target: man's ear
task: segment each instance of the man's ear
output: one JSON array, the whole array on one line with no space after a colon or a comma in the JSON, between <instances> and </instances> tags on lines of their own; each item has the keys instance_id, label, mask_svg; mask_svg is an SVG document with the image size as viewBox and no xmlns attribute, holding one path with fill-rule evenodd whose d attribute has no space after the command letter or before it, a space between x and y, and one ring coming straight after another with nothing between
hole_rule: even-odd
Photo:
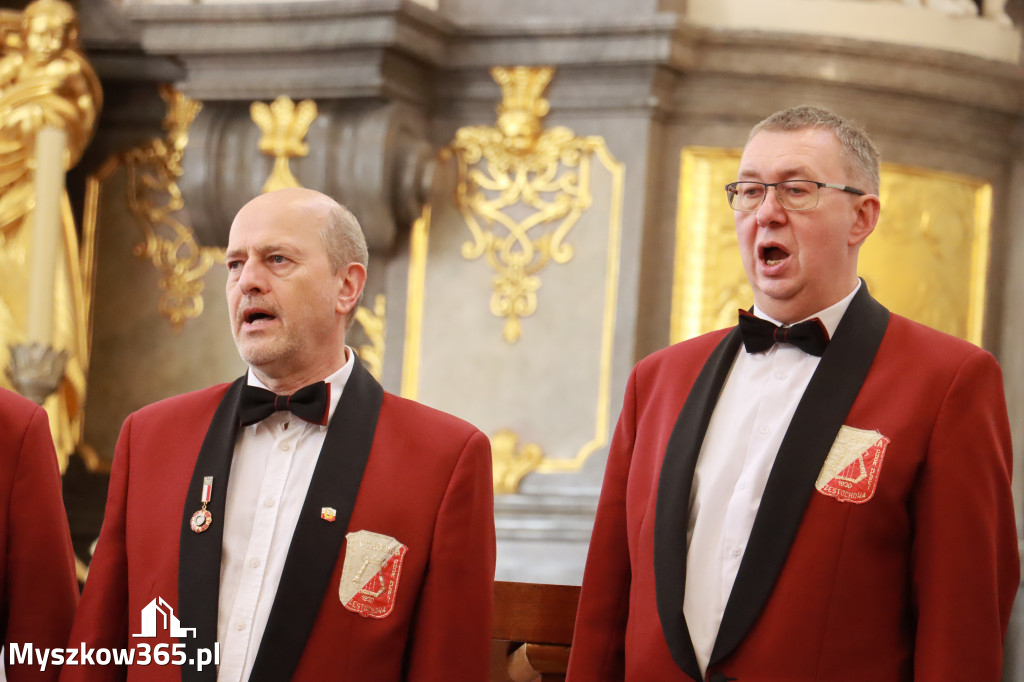
<instances>
[{"instance_id":1,"label":"man's ear","mask_svg":"<svg viewBox=\"0 0 1024 682\"><path fill-rule=\"evenodd\" d=\"M366 283L367 273L366 269L362 264L353 262L346 265L338 275L341 281L336 310L340 315L345 316L357 306Z\"/></svg>"},{"instance_id":2,"label":"man's ear","mask_svg":"<svg viewBox=\"0 0 1024 682\"><path fill-rule=\"evenodd\" d=\"M848 246L859 247L874 230L880 215L880 202L877 195L869 194L858 198L854 223L850 231L848 239Z\"/></svg>"}]
</instances>

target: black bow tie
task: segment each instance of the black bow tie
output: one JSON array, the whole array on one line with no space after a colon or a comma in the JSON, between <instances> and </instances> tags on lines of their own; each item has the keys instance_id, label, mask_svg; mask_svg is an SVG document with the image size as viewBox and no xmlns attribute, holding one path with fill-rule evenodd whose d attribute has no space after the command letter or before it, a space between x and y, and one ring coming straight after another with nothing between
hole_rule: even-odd
<instances>
[{"instance_id":1,"label":"black bow tie","mask_svg":"<svg viewBox=\"0 0 1024 682\"><path fill-rule=\"evenodd\" d=\"M322 381L303 387L289 396L280 396L268 390L247 384L243 386L239 409L240 422L244 426L255 424L279 410L289 411L298 417L313 424L326 425L327 421L330 390L330 386Z\"/></svg>"},{"instance_id":2,"label":"black bow tie","mask_svg":"<svg viewBox=\"0 0 1024 682\"><path fill-rule=\"evenodd\" d=\"M825 326L818 317L787 327L780 327L769 321L758 317L745 310L739 310L739 328L746 351L752 353L767 350L777 343L789 343L812 355L821 356L829 342L829 335Z\"/></svg>"}]
</instances>

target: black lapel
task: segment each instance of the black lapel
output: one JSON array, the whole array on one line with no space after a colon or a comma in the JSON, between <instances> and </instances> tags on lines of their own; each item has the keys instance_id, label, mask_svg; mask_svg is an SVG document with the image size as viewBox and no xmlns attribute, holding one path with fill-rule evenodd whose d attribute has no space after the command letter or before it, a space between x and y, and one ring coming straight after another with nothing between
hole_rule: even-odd
<instances>
[{"instance_id":1,"label":"black lapel","mask_svg":"<svg viewBox=\"0 0 1024 682\"><path fill-rule=\"evenodd\" d=\"M372 443L383 399L383 389L357 359L332 418L291 542L282 575L249 682L289 680L293 675L330 584L346 533ZM328 523L321 518L321 509L326 506L336 508L336 520Z\"/></svg>"},{"instance_id":2,"label":"black lapel","mask_svg":"<svg viewBox=\"0 0 1024 682\"><path fill-rule=\"evenodd\" d=\"M658 611L666 642L677 665L695 680L702 679L683 612L687 549L686 542L690 496L695 466L710 419L741 342L738 330L734 328L715 348L697 378L677 419L667 446L660 474L656 505L654 545L654 565Z\"/></svg>"},{"instance_id":3,"label":"black lapel","mask_svg":"<svg viewBox=\"0 0 1024 682\"><path fill-rule=\"evenodd\" d=\"M223 529L228 478L237 434L239 400L246 377L243 376L231 384L218 406L207 432L197 459L185 501L180 540L178 584L178 616L183 627L196 628L196 636L182 638L187 657L192 660L197 660L196 648L206 648L212 652L216 639ZM204 476L213 476L212 496L207 508L212 517L211 526L203 534L191 531L190 520L193 514L200 509ZM212 681L216 679L216 667L210 666L200 673L189 666L182 666L182 679L189 682Z\"/></svg>"},{"instance_id":4,"label":"black lapel","mask_svg":"<svg viewBox=\"0 0 1024 682\"><path fill-rule=\"evenodd\" d=\"M852 300L801 399L775 459L723 617L710 662L717 663L730 654L746 635L763 609L786 559L824 461L862 386L887 328L890 312L871 297L864 283Z\"/></svg>"}]
</instances>

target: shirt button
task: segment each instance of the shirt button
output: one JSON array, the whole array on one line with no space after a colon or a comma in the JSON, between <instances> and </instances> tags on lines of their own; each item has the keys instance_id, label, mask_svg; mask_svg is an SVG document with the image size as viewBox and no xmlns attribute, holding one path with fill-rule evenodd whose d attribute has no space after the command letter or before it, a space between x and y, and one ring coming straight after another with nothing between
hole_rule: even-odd
<instances>
[{"instance_id":1,"label":"shirt button","mask_svg":"<svg viewBox=\"0 0 1024 682\"><path fill-rule=\"evenodd\" d=\"M734 547L730 552L733 557L739 557L741 554L741 550L738 548Z\"/></svg>"},{"instance_id":2,"label":"shirt button","mask_svg":"<svg viewBox=\"0 0 1024 682\"><path fill-rule=\"evenodd\" d=\"M246 628L246 624L243 622L237 622L235 625L235 629L238 631L244 631Z\"/></svg>"},{"instance_id":3,"label":"shirt button","mask_svg":"<svg viewBox=\"0 0 1024 682\"><path fill-rule=\"evenodd\" d=\"M741 491L745 490L747 486L745 482L741 482L737 485L737 489Z\"/></svg>"},{"instance_id":4,"label":"shirt button","mask_svg":"<svg viewBox=\"0 0 1024 682\"><path fill-rule=\"evenodd\" d=\"M785 380L788 376L786 373L782 372L776 372L774 375L775 379L780 380Z\"/></svg>"},{"instance_id":5,"label":"shirt button","mask_svg":"<svg viewBox=\"0 0 1024 682\"><path fill-rule=\"evenodd\" d=\"M259 567L261 562L259 558L252 558L249 562L249 566L253 568L257 568Z\"/></svg>"},{"instance_id":6,"label":"shirt button","mask_svg":"<svg viewBox=\"0 0 1024 682\"><path fill-rule=\"evenodd\" d=\"M279 444L279 448L284 451L287 451L291 449L291 445L290 442L283 442Z\"/></svg>"},{"instance_id":7,"label":"shirt button","mask_svg":"<svg viewBox=\"0 0 1024 682\"><path fill-rule=\"evenodd\" d=\"M771 430L772 429L768 426L761 426L758 430L760 434L765 435L769 434Z\"/></svg>"},{"instance_id":8,"label":"shirt button","mask_svg":"<svg viewBox=\"0 0 1024 682\"><path fill-rule=\"evenodd\" d=\"M273 498L267 498L264 503L265 507L274 507L277 501Z\"/></svg>"}]
</instances>

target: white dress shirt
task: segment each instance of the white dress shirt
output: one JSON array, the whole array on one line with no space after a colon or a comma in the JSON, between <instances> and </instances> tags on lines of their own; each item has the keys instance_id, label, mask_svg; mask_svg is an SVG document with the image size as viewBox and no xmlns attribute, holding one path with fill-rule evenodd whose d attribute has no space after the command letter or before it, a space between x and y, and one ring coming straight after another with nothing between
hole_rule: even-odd
<instances>
[{"instance_id":1,"label":"white dress shirt","mask_svg":"<svg viewBox=\"0 0 1024 682\"><path fill-rule=\"evenodd\" d=\"M688 551L683 610L701 671L705 674L721 622L772 466L798 404L820 360L790 344L782 343L762 352L748 354L741 345L713 412L698 458L691 488L687 540ZM831 337L861 284L844 299L815 315L823 322ZM755 307L753 314L779 324Z\"/></svg>"},{"instance_id":2,"label":"white dress shirt","mask_svg":"<svg viewBox=\"0 0 1024 682\"><path fill-rule=\"evenodd\" d=\"M218 639L221 649L218 682L240 682L249 678L276 594L293 533L327 432L327 427L309 423L287 412L276 412L259 423L241 428L235 446L226 494L218 615ZM354 353L347 347L345 365L325 380L330 386L328 423L333 416L339 399L353 369ZM267 388L249 369L247 384Z\"/></svg>"}]
</instances>

